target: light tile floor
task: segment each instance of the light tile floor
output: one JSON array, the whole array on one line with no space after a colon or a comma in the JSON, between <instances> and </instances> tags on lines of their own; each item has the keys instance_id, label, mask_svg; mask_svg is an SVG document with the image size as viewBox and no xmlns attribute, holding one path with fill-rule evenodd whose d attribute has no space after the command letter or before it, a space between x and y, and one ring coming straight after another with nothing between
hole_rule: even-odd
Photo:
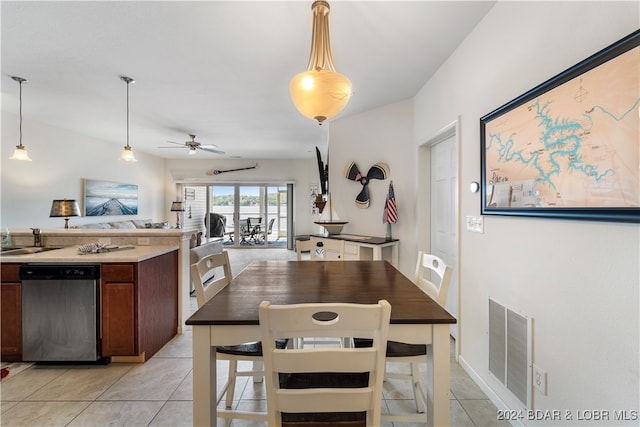
<instances>
[{"instance_id":1,"label":"light tile floor","mask_svg":"<svg viewBox=\"0 0 640 427\"><path fill-rule=\"evenodd\" d=\"M54 426L192 426L192 330L187 326L182 336L177 336L144 364L113 363L105 366L24 365L14 364L10 366L10 374L0 383L0 425L7 427ZM452 358L451 369L451 426L509 426L496 420L496 407ZM263 383L254 384L249 378L241 378L236 388L234 404L239 409L266 409L266 397ZM385 384L383 411L401 407L405 410L415 409L408 385L403 382L390 381ZM218 388L226 381L226 362L218 362ZM242 420L234 420L231 426L263 426L266 424ZM388 423L384 427L415 426L422 424ZM218 425L223 426L225 421L219 418Z\"/></svg>"}]
</instances>

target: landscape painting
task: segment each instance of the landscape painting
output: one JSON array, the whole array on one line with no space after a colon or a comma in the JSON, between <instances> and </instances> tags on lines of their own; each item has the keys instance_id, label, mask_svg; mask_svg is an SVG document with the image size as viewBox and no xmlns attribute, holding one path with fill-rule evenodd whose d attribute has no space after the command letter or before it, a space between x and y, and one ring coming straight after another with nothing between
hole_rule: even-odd
<instances>
[{"instance_id":1,"label":"landscape painting","mask_svg":"<svg viewBox=\"0 0 640 427\"><path fill-rule=\"evenodd\" d=\"M84 181L85 195L84 204L85 212L85 216L136 215L138 212L138 185L86 179Z\"/></svg>"}]
</instances>

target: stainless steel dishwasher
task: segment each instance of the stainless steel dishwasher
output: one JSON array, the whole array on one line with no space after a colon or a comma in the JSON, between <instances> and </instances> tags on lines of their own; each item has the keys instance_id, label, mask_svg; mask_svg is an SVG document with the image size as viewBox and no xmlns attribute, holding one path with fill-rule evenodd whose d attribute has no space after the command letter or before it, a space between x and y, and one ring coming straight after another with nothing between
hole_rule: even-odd
<instances>
[{"instance_id":1,"label":"stainless steel dishwasher","mask_svg":"<svg viewBox=\"0 0 640 427\"><path fill-rule=\"evenodd\" d=\"M99 290L100 264L75 264L31 263L20 266L20 276L22 283L22 308L23 360L33 362L105 362L100 356L99 342L100 330Z\"/></svg>"}]
</instances>

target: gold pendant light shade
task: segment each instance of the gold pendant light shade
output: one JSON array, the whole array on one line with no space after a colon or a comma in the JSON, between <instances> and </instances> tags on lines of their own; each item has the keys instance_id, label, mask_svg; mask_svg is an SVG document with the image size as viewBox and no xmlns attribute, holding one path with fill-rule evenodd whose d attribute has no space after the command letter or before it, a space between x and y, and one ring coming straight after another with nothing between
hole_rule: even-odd
<instances>
[{"instance_id":1,"label":"gold pendant light shade","mask_svg":"<svg viewBox=\"0 0 640 427\"><path fill-rule=\"evenodd\" d=\"M351 94L351 82L347 77L337 72L324 70L310 70L297 75L290 81L290 91L292 100L295 106L301 114L311 119L316 119L320 125L325 120L333 117L340 113L346 106L349 101Z\"/></svg>"},{"instance_id":2,"label":"gold pendant light shade","mask_svg":"<svg viewBox=\"0 0 640 427\"><path fill-rule=\"evenodd\" d=\"M330 47L329 26L328 18L329 14L329 4L325 1L314 1L312 6L313 14L313 26L311 51L307 70L293 77L290 83L290 93L293 103L300 113L306 117L317 120L320 125L327 119L334 117L344 109L349 101L352 91L351 81L345 76L335 71Z\"/></svg>"}]
</instances>

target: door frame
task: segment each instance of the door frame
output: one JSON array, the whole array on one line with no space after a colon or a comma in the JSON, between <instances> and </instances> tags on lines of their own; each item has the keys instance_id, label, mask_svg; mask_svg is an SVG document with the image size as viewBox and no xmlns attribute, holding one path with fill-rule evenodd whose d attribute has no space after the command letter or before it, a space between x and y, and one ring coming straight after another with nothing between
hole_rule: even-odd
<instances>
[{"instance_id":1,"label":"door frame","mask_svg":"<svg viewBox=\"0 0 640 427\"><path fill-rule=\"evenodd\" d=\"M456 151L456 176L457 186L454 197L455 202L456 230L456 246L455 250L457 262L454 273L458 280L457 285L457 338L455 342L455 357L457 361L460 353L462 334L462 317L460 308L462 291L460 280L460 266L461 262L460 239L461 228L460 213L460 194L461 156L460 149L461 145L460 136L460 115L455 120L444 126L431 137L418 144L417 188L419 189L416 204L417 234L417 249L431 252L431 220L430 216L431 188L431 147L452 137L453 137Z\"/></svg>"}]
</instances>

